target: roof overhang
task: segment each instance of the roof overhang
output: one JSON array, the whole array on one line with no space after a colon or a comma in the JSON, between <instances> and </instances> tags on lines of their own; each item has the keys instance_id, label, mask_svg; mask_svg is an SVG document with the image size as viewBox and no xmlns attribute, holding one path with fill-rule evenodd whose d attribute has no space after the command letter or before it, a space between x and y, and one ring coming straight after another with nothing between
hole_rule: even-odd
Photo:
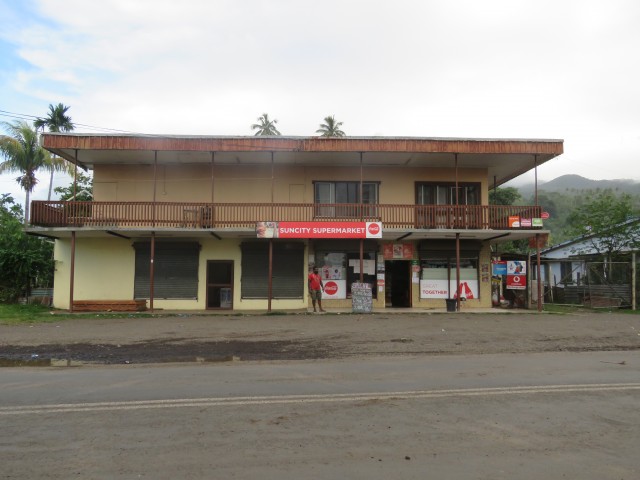
<instances>
[{"instance_id":1,"label":"roof overhang","mask_svg":"<svg viewBox=\"0 0 640 480\"><path fill-rule=\"evenodd\" d=\"M444 168L481 169L487 171L487 180L490 185L500 185L529 171L563 153L563 140L515 139L420 138L414 137L344 137L340 138L272 136L268 137L175 136L45 133L42 140L44 148L77 165L91 169L98 164L194 164L237 165L290 165L336 167L349 166L415 168Z\"/></svg>"}]
</instances>

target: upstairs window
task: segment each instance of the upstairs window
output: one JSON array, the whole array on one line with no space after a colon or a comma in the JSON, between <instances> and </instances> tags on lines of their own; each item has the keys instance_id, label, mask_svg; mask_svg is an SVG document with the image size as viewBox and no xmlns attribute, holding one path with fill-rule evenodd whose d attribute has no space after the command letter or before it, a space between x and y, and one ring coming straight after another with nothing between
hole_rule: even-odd
<instances>
[{"instance_id":1,"label":"upstairs window","mask_svg":"<svg viewBox=\"0 0 640 480\"><path fill-rule=\"evenodd\" d=\"M416 203L422 205L456 205L456 187L455 183L416 183ZM476 183L458 183L457 195L458 205L480 205L480 184Z\"/></svg>"},{"instance_id":2,"label":"upstairs window","mask_svg":"<svg viewBox=\"0 0 640 480\"><path fill-rule=\"evenodd\" d=\"M353 218L368 217L376 217L376 209L373 207L360 208L359 204L372 205L378 204L378 190L379 184L376 182L362 182L362 192L360 182L349 182L345 181L333 182L318 181L320 182L314 182L314 201L316 205L316 216L333 218L344 217ZM334 205L345 205L343 206L332 206Z\"/></svg>"}]
</instances>

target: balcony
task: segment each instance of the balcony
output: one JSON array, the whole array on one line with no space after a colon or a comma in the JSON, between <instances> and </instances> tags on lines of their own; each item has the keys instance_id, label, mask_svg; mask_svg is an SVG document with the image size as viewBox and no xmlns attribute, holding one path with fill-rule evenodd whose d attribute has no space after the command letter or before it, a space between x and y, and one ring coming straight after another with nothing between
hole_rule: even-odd
<instances>
[{"instance_id":1,"label":"balcony","mask_svg":"<svg viewBox=\"0 0 640 480\"><path fill-rule=\"evenodd\" d=\"M541 206L420 205L354 204L227 203L127 202L92 202L32 201L30 224L37 227L64 228L147 229L151 228L186 229L239 229L254 228L258 221L325 221L329 222L352 221L381 221L385 229L409 230L424 229L510 230L509 217L540 218Z\"/></svg>"}]
</instances>

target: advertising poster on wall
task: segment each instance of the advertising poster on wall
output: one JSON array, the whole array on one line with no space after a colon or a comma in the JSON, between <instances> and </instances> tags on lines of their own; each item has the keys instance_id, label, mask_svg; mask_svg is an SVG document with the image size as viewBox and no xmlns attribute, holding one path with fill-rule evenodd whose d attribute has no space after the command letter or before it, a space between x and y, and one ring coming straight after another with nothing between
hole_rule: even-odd
<instances>
[{"instance_id":1,"label":"advertising poster on wall","mask_svg":"<svg viewBox=\"0 0 640 480\"><path fill-rule=\"evenodd\" d=\"M527 265L525 261L507 261L507 276L506 289L516 289L521 290L526 289L527 275L526 276Z\"/></svg>"},{"instance_id":2,"label":"advertising poster on wall","mask_svg":"<svg viewBox=\"0 0 640 480\"><path fill-rule=\"evenodd\" d=\"M456 291L457 282L454 280L420 280L420 298L425 299L432 299L439 298L443 299L450 298L457 298ZM471 299L478 298L478 280L465 280L460 283L461 298Z\"/></svg>"},{"instance_id":3,"label":"advertising poster on wall","mask_svg":"<svg viewBox=\"0 0 640 480\"><path fill-rule=\"evenodd\" d=\"M322 294L322 299L346 299L347 297L346 280L327 280L323 281L324 287L324 291Z\"/></svg>"},{"instance_id":4,"label":"advertising poster on wall","mask_svg":"<svg viewBox=\"0 0 640 480\"><path fill-rule=\"evenodd\" d=\"M508 275L507 278L506 289L515 289L522 290L526 289L526 275Z\"/></svg>"},{"instance_id":5,"label":"advertising poster on wall","mask_svg":"<svg viewBox=\"0 0 640 480\"><path fill-rule=\"evenodd\" d=\"M399 259L403 259L408 260L413 259L414 253L414 245L410 243L387 243L383 245L383 253L384 259L388 260Z\"/></svg>"},{"instance_id":6,"label":"advertising poster on wall","mask_svg":"<svg viewBox=\"0 0 640 480\"><path fill-rule=\"evenodd\" d=\"M507 275L507 262L505 261L496 261L492 262L492 275L494 276L498 276Z\"/></svg>"}]
</instances>

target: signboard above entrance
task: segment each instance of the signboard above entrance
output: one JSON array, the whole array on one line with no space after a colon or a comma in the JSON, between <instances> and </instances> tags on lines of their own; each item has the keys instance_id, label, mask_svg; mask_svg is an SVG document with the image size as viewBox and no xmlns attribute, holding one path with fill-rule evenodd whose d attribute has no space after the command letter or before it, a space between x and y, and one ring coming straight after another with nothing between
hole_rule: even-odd
<instances>
[{"instance_id":1,"label":"signboard above entrance","mask_svg":"<svg viewBox=\"0 0 640 480\"><path fill-rule=\"evenodd\" d=\"M258 238L295 238L299 239L314 238L382 238L382 222L258 222L256 225L256 233Z\"/></svg>"}]
</instances>

